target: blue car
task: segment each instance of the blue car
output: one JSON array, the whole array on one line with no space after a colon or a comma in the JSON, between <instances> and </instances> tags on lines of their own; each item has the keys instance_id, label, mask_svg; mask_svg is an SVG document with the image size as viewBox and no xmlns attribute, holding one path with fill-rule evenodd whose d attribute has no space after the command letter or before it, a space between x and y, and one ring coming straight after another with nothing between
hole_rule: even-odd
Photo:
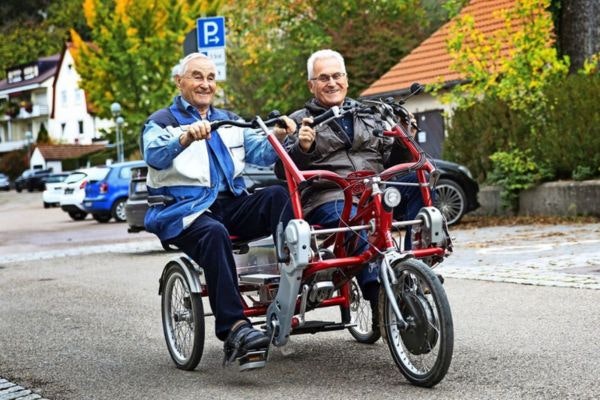
<instances>
[{"instance_id":1,"label":"blue car","mask_svg":"<svg viewBox=\"0 0 600 400\"><path fill-rule=\"evenodd\" d=\"M122 222L126 220L125 211L125 204L128 198L129 185L132 168L145 166L145 162L141 161L129 161L121 163L115 163L108 166L109 170L105 177L101 180L89 181L85 188L85 197L83 201L83 205L86 211L91 214L96 221L104 223L109 221L112 217L118 222Z\"/></svg>"}]
</instances>

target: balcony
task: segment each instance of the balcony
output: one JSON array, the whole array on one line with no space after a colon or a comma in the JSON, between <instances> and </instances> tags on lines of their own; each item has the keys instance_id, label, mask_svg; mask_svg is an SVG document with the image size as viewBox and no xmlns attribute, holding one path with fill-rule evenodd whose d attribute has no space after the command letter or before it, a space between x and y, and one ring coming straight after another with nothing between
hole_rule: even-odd
<instances>
[{"instance_id":1,"label":"balcony","mask_svg":"<svg viewBox=\"0 0 600 400\"><path fill-rule=\"evenodd\" d=\"M40 117L49 117L49 109L48 105L39 105L35 104L37 105L32 105L30 113L26 110L28 109L24 107L20 107L17 115L11 119L15 120L26 119Z\"/></svg>"}]
</instances>

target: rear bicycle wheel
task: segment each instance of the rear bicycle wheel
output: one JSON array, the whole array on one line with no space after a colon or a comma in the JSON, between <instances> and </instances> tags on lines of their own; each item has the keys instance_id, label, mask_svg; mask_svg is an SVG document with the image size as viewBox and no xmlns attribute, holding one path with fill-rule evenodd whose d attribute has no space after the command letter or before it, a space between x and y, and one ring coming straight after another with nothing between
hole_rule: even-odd
<instances>
[{"instance_id":1,"label":"rear bicycle wheel","mask_svg":"<svg viewBox=\"0 0 600 400\"><path fill-rule=\"evenodd\" d=\"M443 287L438 278L428 266L419 260L411 259L397 262L391 267L398 281L391 287L402 316L409 325L404 330L400 328L396 315L384 290L380 291L380 304L382 308L383 324L382 329L393 359L403 375L415 386L432 387L444 378L450 366L453 352L453 325L450 307Z\"/></svg>"},{"instance_id":2,"label":"rear bicycle wheel","mask_svg":"<svg viewBox=\"0 0 600 400\"><path fill-rule=\"evenodd\" d=\"M381 336L380 329L373 330L373 319L380 317L377 315L373 315L371 308L370 302L364 299L355 277L350 283L350 322L357 325L347 329L353 337L360 343L371 344L375 343Z\"/></svg>"},{"instance_id":3,"label":"rear bicycle wheel","mask_svg":"<svg viewBox=\"0 0 600 400\"><path fill-rule=\"evenodd\" d=\"M169 352L177 368L188 370L192 370L198 365L203 353L205 334L205 328L204 313L201 295L190 291L191 286L182 267L176 261L167 265L164 279L164 287L161 300L163 331Z\"/></svg>"}]
</instances>

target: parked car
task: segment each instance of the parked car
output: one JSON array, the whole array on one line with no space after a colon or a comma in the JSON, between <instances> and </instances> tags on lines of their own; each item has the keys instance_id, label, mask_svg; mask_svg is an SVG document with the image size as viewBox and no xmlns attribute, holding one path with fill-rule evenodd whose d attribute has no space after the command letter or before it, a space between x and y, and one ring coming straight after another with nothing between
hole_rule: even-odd
<instances>
[{"instance_id":1,"label":"parked car","mask_svg":"<svg viewBox=\"0 0 600 400\"><path fill-rule=\"evenodd\" d=\"M33 169L25 170L20 176L15 179L15 188L18 193L25 189L31 192L35 190L44 190L44 183L43 178L44 178L52 173L52 168L48 169Z\"/></svg>"},{"instance_id":2,"label":"parked car","mask_svg":"<svg viewBox=\"0 0 600 400\"><path fill-rule=\"evenodd\" d=\"M104 223L113 218L118 222L122 222L126 220L125 205L129 195L129 188L132 168L137 167L141 167L146 164L140 160L138 161L129 161L121 163L116 163L108 166L109 172L101 179L89 182L85 189L85 197L83 201L83 205L86 211L92 214L94 219Z\"/></svg>"},{"instance_id":3,"label":"parked car","mask_svg":"<svg viewBox=\"0 0 600 400\"><path fill-rule=\"evenodd\" d=\"M64 189L59 201L61 209L69 214L70 217L74 220L81 220L85 219L88 213L83 206L83 200L85 196L85 188L90 181L96 181L104 178L108 172L108 167L104 166L98 166L77 170L71 173L64 181Z\"/></svg>"},{"instance_id":4,"label":"parked car","mask_svg":"<svg viewBox=\"0 0 600 400\"><path fill-rule=\"evenodd\" d=\"M125 213L128 226L128 232L133 233L145 230L144 223L145 214L148 207L147 202L147 198L148 194L146 184L147 166L132 169L131 180L129 186L129 198L126 203L125 208ZM285 182L277 178L274 173L272 167L264 167L247 164L243 174L244 181L249 192L251 192L270 185L279 184L283 185Z\"/></svg>"},{"instance_id":5,"label":"parked car","mask_svg":"<svg viewBox=\"0 0 600 400\"><path fill-rule=\"evenodd\" d=\"M443 160L435 159L434 164L440 172L440 176L436 186L436 197L434 202L436 207L440 210L445 217L449 225L458 223L465 214L476 209L480 206L478 199L479 185L473 178L471 173L467 167L453 162Z\"/></svg>"},{"instance_id":6,"label":"parked car","mask_svg":"<svg viewBox=\"0 0 600 400\"><path fill-rule=\"evenodd\" d=\"M62 172L64 173L51 174L44 178L45 189L42 194L43 204L44 208L55 207L60 205L60 199L64 191L64 183L63 183L70 174L70 172Z\"/></svg>"},{"instance_id":7,"label":"parked car","mask_svg":"<svg viewBox=\"0 0 600 400\"><path fill-rule=\"evenodd\" d=\"M0 173L0 190L10 191L10 180L6 174Z\"/></svg>"}]
</instances>

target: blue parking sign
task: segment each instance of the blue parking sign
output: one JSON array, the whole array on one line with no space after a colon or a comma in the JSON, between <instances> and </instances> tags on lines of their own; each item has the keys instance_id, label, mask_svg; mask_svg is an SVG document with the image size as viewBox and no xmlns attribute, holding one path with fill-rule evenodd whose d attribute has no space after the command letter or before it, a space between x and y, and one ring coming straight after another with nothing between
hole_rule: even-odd
<instances>
[{"instance_id":1,"label":"blue parking sign","mask_svg":"<svg viewBox=\"0 0 600 400\"><path fill-rule=\"evenodd\" d=\"M216 17L198 18L197 21L197 41L199 50L209 48L218 48L225 47L225 21L223 16Z\"/></svg>"}]
</instances>

